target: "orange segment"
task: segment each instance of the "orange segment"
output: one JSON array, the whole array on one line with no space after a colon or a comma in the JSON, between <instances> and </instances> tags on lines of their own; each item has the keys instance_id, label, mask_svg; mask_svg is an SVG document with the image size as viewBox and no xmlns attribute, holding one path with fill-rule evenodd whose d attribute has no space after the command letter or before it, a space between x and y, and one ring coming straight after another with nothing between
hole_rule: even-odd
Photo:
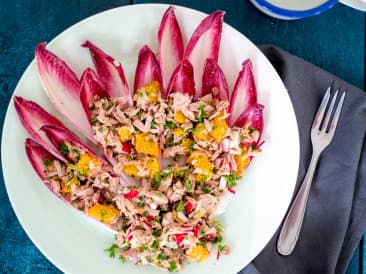
<instances>
[{"instance_id":1,"label":"orange segment","mask_svg":"<svg viewBox=\"0 0 366 274\"><path fill-rule=\"evenodd\" d=\"M108 224L112 224L116 219L120 211L113 206L111 205L108 206L97 203L88 209L88 215L93 218L103 222L104 223Z\"/></svg>"},{"instance_id":2,"label":"orange segment","mask_svg":"<svg viewBox=\"0 0 366 274\"><path fill-rule=\"evenodd\" d=\"M157 157L159 157L159 147L158 143L153 140L148 134L144 133L137 133L135 137L135 147L137 152Z\"/></svg>"}]
</instances>

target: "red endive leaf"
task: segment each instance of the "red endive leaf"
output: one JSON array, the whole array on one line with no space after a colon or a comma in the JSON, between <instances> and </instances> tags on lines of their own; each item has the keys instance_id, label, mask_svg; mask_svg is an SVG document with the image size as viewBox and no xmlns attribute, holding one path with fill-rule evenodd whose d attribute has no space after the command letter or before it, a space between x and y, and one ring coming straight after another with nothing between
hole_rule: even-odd
<instances>
[{"instance_id":1,"label":"red endive leaf","mask_svg":"<svg viewBox=\"0 0 366 274\"><path fill-rule=\"evenodd\" d=\"M105 52L89 41L87 41L81 46L88 48L89 50L98 75L103 87L110 97L127 97L130 104L132 104L132 100L131 95L127 81L125 77L123 69L120 63L118 62L112 57L105 53Z\"/></svg>"},{"instance_id":2,"label":"red endive leaf","mask_svg":"<svg viewBox=\"0 0 366 274\"><path fill-rule=\"evenodd\" d=\"M51 125L57 127L64 128L65 126L55 117L49 113L36 103L18 96L14 96L14 105L17 112L20 120L22 124L32 138L38 143L49 150L53 155L62 160L65 160L61 153L54 148L44 133L39 129L45 125Z\"/></svg>"},{"instance_id":3,"label":"red endive leaf","mask_svg":"<svg viewBox=\"0 0 366 274\"><path fill-rule=\"evenodd\" d=\"M227 82L223 72L219 66L214 60L209 58L206 61L204 68L202 79L202 97L208 94L212 94L214 98L221 100L229 101L229 92Z\"/></svg>"},{"instance_id":4,"label":"red endive leaf","mask_svg":"<svg viewBox=\"0 0 366 274\"><path fill-rule=\"evenodd\" d=\"M247 127L258 130L260 134L259 135L257 140L256 141L257 144L260 139L263 128L263 124L264 126L263 117L263 110L264 106L260 104L255 104L250 106L239 116L234 125L237 127L241 127L242 128Z\"/></svg>"},{"instance_id":5,"label":"red endive leaf","mask_svg":"<svg viewBox=\"0 0 366 274\"><path fill-rule=\"evenodd\" d=\"M162 88L162 77L160 67L158 62L156 59L155 55L149 47L146 44L139 52L137 65L135 74L134 87L134 91L136 91L140 88L156 80Z\"/></svg>"},{"instance_id":6,"label":"red endive leaf","mask_svg":"<svg viewBox=\"0 0 366 274\"><path fill-rule=\"evenodd\" d=\"M196 91L195 89L193 68L191 64L188 60L183 60L174 71L171 78L167 89L167 93L168 95L172 92L176 92L187 93L192 96L195 96Z\"/></svg>"},{"instance_id":7,"label":"red endive leaf","mask_svg":"<svg viewBox=\"0 0 366 274\"><path fill-rule=\"evenodd\" d=\"M108 164L103 158L98 155L89 147L82 142L79 137L74 134L70 131L65 128L60 128L52 126L44 126L40 129L45 132L46 135L51 142L54 146L55 148L60 150L61 145L66 141L74 145L76 145L80 147L93 157L98 159L101 163L108 165Z\"/></svg>"},{"instance_id":8,"label":"red endive leaf","mask_svg":"<svg viewBox=\"0 0 366 274\"><path fill-rule=\"evenodd\" d=\"M59 112L73 124L83 134L92 141L94 141L89 123L84 113L81 105L79 96L80 92L80 83L75 74L66 63L51 52L46 49L46 43L41 43L37 45L35 53L37 66L41 82L51 102Z\"/></svg>"},{"instance_id":9,"label":"red endive leaf","mask_svg":"<svg viewBox=\"0 0 366 274\"><path fill-rule=\"evenodd\" d=\"M95 98L95 96L100 96L98 97L103 98L108 97L108 95L104 90L98 80L98 78L94 71L90 68L87 68L83 73L81 79L81 86L80 97L81 103L86 114L90 122L91 116L91 115L89 107L93 102Z\"/></svg>"},{"instance_id":10,"label":"red endive leaf","mask_svg":"<svg viewBox=\"0 0 366 274\"><path fill-rule=\"evenodd\" d=\"M186 50L184 56L184 58L188 59L194 67L195 75L196 91L197 89L196 97L199 98L202 96L201 91L201 83L203 71L204 64L207 58L211 59L215 62L219 61L218 60L221 38L223 20L224 12L219 10L214 12L202 20L199 26L195 30L187 44Z\"/></svg>"},{"instance_id":11,"label":"red endive leaf","mask_svg":"<svg viewBox=\"0 0 366 274\"><path fill-rule=\"evenodd\" d=\"M46 179L46 176L44 172L46 170L45 161L46 159L51 160L53 160L57 158L53 155L41 145L29 138L27 138L25 142L25 148L27 156L31 164L38 175L42 180Z\"/></svg>"},{"instance_id":12,"label":"red endive leaf","mask_svg":"<svg viewBox=\"0 0 366 274\"><path fill-rule=\"evenodd\" d=\"M162 74L163 83L162 94L163 97L166 98L166 89L168 85L169 81L174 70L179 64L183 58L184 48L183 40L181 31L176 17L174 11L174 7L170 6L166 11L162 19L158 32L158 58Z\"/></svg>"},{"instance_id":13,"label":"red endive leaf","mask_svg":"<svg viewBox=\"0 0 366 274\"><path fill-rule=\"evenodd\" d=\"M230 115L228 119L229 126L233 126L235 122L241 113L249 107L257 102L257 96L255 82L252 70L252 64L249 59L244 61L242 65L242 69L239 74L234 87L231 97L229 109Z\"/></svg>"}]
</instances>

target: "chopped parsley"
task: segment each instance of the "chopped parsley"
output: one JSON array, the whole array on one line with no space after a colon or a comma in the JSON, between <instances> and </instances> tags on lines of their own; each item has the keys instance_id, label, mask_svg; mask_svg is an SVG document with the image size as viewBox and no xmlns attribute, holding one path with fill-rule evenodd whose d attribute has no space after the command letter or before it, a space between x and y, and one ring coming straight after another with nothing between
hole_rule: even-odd
<instances>
[{"instance_id":1,"label":"chopped parsley","mask_svg":"<svg viewBox=\"0 0 366 274\"><path fill-rule=\"evenodd\" d=\"M171 135L167 138L166 145L167 143L167 147L171 147L174 146L174 139L173 135Z\"/></svg>"},{"instance_id":2,"label":"chopped parsley","mask_svg":"<svg viewBox=\"0 0 366 274\"><path fill-rule=\"evenodd\" d=\"M250 134L258 130L255 128L249 127L248 129Z\"/></svg>"},{"instance_id":3,"label":"chopped parsley","mask_svg":"<svg viewBox=\"0 0 366 274\"><path fill-rule=\"evenodd\" d=\"M184 211L185 209L186 204L185 203L183 200L180 200L176 208L176 211Z\"/></svg>"},{"instance_id":4,"label":"chopped parsley","mask_svg":"<svg viewBox=\"0 0 366 274\"><path fill-rule=\"evenodd\" d=\"M176 262L174 260L170 260L172 261L169 261L169 266L168 271L171 272L175 271L177 269Z\"/></svg>"},{"instance_id":5,"label":"chopped parsley","mask_svg":"<svg viewBox=\"0 0 366 274\"><path fill-rule=\"evenodd\" d=\"M225 246L226 245L220 245L222 244L218 245L218 250L220 253L224 250Z\"/></svg>"},{"instance_id":6,"label":"chopped parsley","mask_svg":"<svg viewBox=\"0 0 366 274\"><path fill-rule=\"evenodd\" d=\"M204 119L208 118L208 114L205 110L206 104L201 104L198 109L199 111L198 121L201 122L203 122Z\"/></svg>"},{"instance_id":7,"label":"chopped parsley","mask_svg":"<svg viewBox=\"0 0 366 274\"><path fill-rule=\"evenodd\" d=\"M202 187L202 191L206 194L209 194L210 193L210 189L205 185Z\"/></svg>"},{"instance_id":8,"label":"chopped parsley","mask_svg":"<svg viewBox=\"0 0 366 274\"><path fill-rule=\"evenodd\" d=\"M164 260L168 258L168 256L166 254L162 253L161 253L157 256L157 260L160 260L158 261L163 260Z\"/></svg>"},{"instance_id":9,"label":"chopped parsley","mask_svg":"<svg viewBox=\"0 0 366 274\"><path fill-rule=\"evenodd\" d=\"M188 178L185 182L185 189L188 191L192 190L192 184L190 180Z\"/></svg>"},{"instance_id":10,"label":"chopped parsley","mask_svg":"<svg viewBox=\"0 0 366 274\"><path fill-rule=\"evenodd\" d=\"M65 143L61 143L60 146L60 151L63 155L68 156L69 152L70 152L68 147Z\"/></svg>"},{"instance_id":11,"label":"chopped parsley","mask_svg":"<svg viewBox=\"0 0 366 274\"><path fill-rule=\"evenodd\" d=\"M237 185L237 181L241 178L237 176L236 176L235 172L233 172L229 175L224 176L226 180L227 184L228 187L231 188L235 187Z\"/></svg>"},{"instance_id":12,"label":"chopped parsley","mask_svg":"<svg viewBox=\"0 0 366 274\"><path fill-rule=\"evenodd\" d=\"M48 158L47 157L43 159L43 162L45 166L50 166L52 163L52 161Z\"/></svg>"},{"instance_id":13,"label":"chopped parsley","mask_svg":"<svg viewBox=\"0 0 366 274\"><path fill-rule=\"evenodd\" d=\"M109 252L109 256L112 258L116 257L115 256L115 252L117 248L118 250L118 246L115 244L113 244L108 248L103 251Z\"/></svg>"},{"instance_id":14,"label":"chopped parsley","mask_svg":"<svg viewBox=\"0 0 366 274\"><path fill-rule=\"evenodd\" d=\"M95 123L99 120L98 119L94 117L94 119L93 117L90 121L92 125L97 124Z\"/></svg>"},{"instance_id":15,"label":"chopped parsley","mask_svg":"<svg viewBox=\"0 0 366 274\"><path fill-rule=\"evenodd\" d=\"M177 126L173 123L175 122L169 121L167 121L164 127L166 128L164 129L175 129L176 127Z\"/></svg>"},{"instance_id":16,"label":"chopped parsley","mask_svg":"<svg viewBox=\"0 0 366 274\"><path fill-rule=\"evenodd\" d=\"M145 206L146 202L145 204L145 200L144 197L140 196L139 195L138 200L137 206L141 208Z\"/></svg>"},{"instance_id":17,"label":"chopped parsley","mask_svg":"<svg viewBox=\"0 0 366 274\"><path fill-rule=\"evenodd\" d=\"M157 127L157 122L156 124L155 120L152 120L151 124L151 128L154 129L158 128Z\"/></svg>"},{"instance_id":18,"label":"chopped parsley","mask_svg":"<svg viewBox=\"0 0 366 274\"><path fill-rule=\"evenodd\" d=\"M120 262L125 263L126 263L127 260L124 256L120 255L119 258Z\"/></svg>"},{"instance_id":19,"label":"chopped parsley","mask_svg":"<svg viewBox=\"0 0 366 274\"><path fill-rule=\"evenodd\" d=\"M159 241L157 240L153 240L155 241L151 244L150 248L154 253L159 247Z\"/></svg>"},{"instance_id":20,"label":"chopped parsley","mask_svg":"<svg viewBox=\"0 0 366 274\"><path fill-rule=\"evenodd\" d=\"M154 231L153 231L152 235L155 237L160 237L162 232L162 230L156 230Z\"/></svg>"}]
</instances>

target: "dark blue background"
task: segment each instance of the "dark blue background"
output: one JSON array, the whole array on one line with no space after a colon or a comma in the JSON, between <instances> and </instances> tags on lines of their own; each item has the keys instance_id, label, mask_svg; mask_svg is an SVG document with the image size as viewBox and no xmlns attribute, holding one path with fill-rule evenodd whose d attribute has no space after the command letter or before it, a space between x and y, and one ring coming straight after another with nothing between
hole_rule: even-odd
<instances>
[{"instance_id":1,"label":"dark blue background","mask_svg":"<svg viewBox=\"0 0 366 274\"><path fill-rule=\"evenodd\" d=\"M245 0L229 0L225 1L215 0L207 1L192 0L186 1L152 1L176 4L191 7L208 13L219 8L226 11L225 22L233 26L257 44L273 44L289 51L325 69L352 84L364 89L365 71L365 14L339 4L327 12L319 16L296 21L282 21L270 18L263 15L255 9ZM68 0L39 1L35 0L0 0L0 7L0 122L2 126L9 100L18 80L27 66L33 58L35 45L41 41L49 41L59 33L80 20L99 12L111 8L134 3L146 3L150 1L80 0L76 1ZM0 273L60 273L57 269L39 252L26 235L16 218L10 204L1 178L0 191ZM347 273L361 273L363 257L366 257L366 251L362 248L357 250Z\"/></svg>"}]
</instances>

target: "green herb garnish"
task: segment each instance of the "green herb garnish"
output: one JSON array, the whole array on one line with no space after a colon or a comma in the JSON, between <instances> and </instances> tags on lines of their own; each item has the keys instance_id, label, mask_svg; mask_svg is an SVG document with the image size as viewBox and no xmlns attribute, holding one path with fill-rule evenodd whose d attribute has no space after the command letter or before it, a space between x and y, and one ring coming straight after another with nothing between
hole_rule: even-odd
<instances>
[{"instance_id":1,"label":"green herb garnish","mask_svg":"<svg viewBox=\"0 0 366 274\"><path fill-rule=\"evenodd\" d=\"M166 254L162 253L161 253L157 256L157 260L160 260L158 261L163 260L164 260L168 258L168 256Z\"/></svg>"},{"instance_id":2,"label":"green herb garnish","mask_svg":"<svg viewBox=\"0 0 366 274\"><path fill-rule=\"evenodd\" d=\"M160 237L162 232L162 230L156 230L154 231L153 231L152 235L155 237Z\"/></svg>"},{"instance_id":3,"label":"green herb garnish","mask_svg":"<svg viewBox=\"0 0 366 274\"><path fill-rule=\"evenodd\" d=\"M45 166L49 166L53 163L52 162L50 159L46 158L45 159L44 157L43 162Z\"/></svg>"},{"instance_id":4,"label":"green herb garnish","mask_svg":"<svg viewBox=\"0 0 366 274\"><path fill-rule=\"evenodd\" d=\"M118 250L118 246L115 244L113 244L108 248L103 251L109 252L109 256L112 258L116 257L115 256L115 252L117 248Z\"/></svg>"},{"instance_id":5,"label":"green herb garnish","mask_svg":"<svg viewBox=\"0 0 366 274\"><path fill-rule=\"evenodd\" d=\"M192 190L192 184L190 180L188 178L185 182L185 189L188 191Z\"/></svg>"},{"instance_id":6,"label":"green herb garnish","mask_svg":"<svg viewBox=\"0 0 366 274\"><path fill-rule=\"evenodd\" d=\"M159 247L159 241L157 240L153 240L155 241L151 244L150 248L154 253Z\"/></svg>"},{"instance_id":7,"label":"green herb garnish","mask_svg":"<svg viewBox=\"0 0 366 274\"><path fill-rule=\"evenodd\" d=\"M166 143L168 147L170 147L174 146L174 139L173 135L170 135L167 140Z\"/></svg>"},{"instance_id":8,"label":"green herb garnish","mask_svg":"<svg viewBox=\"0 0 366 274\"><path fill-rule=\"evenodd\" d=\"M183 200L180 200L176 208L176 211L184 211L185 209L186 204L185 203Z\"/></svg>"},{"instance_id":9,"label":"green herb garnish","mask_svg":"<svg viewBox=\"0 0 366 274\"><path fill-rule=\"evenodd\" d=\"M60 146L60 151L63 155L68 156L69 152L69 148L68 147L65 143L61 143Z\"/></svg>"},{"instance_id":10,"label":"green herb garnish","mask_svg":"<svg viewBox=\"0 0 366 274\"><path fill-rule=\"evenodd\" d=\"M224 176L225 179L227 183L227 185L230 189L231 188L235 187L237 185L237 181L241 178L237 176L236 176L235 172L233 172L229 175Z\"/></svg>"},{"instance_id":11,"label":"green herb garnish","mask_svg":"<svg viewBox=\"0 0 366 274\"><path fill-rule=\"evenodd\" d=\"M201 122L203 122L204 119L208 118L208 114L205 110L204 108L206 107L206 104L201 104L198 109L199 111L198 121Z\"/></svg>"},{"instance_id":12,"label":"green herb garnish","mask_svg":"<svg viewBox=\"0 0 366 274\"><path fill-rule=\"evenodd\" d=\"M94 117L94 118L91 119L90 122L92 125L97 124L95 123L99 120L98 119Z\"/></svg>"},{"instance_id":13,"label":"green herb garnish","mask_svg":"<svg viewBox=\"0 0 366 274\"><path fill-rule=\"evenodd\" d=\"M168 271L171 272L175 271L177 269L176 264L177 263L173 260L169 261L169 266Z\"/></svg>"},{"instance_id":14,"label":"green herb garnish","mask_svg":"<svg viewBox=\"0 0 366 274\"><path fill-rule=\"evenodd\" d=\"M176 128L176 124L175 126L174 122L170 121L167 121L164 127L166 128L164 129L172 129Z\"/></svg>"},{"instance_id":15,"label":"green herb garnish","mask_svg":"<svg viewBox=\"0 0 366 274\"><path fill-rule=\"evenodd\" d=\"M125 263L126 263L127 260L124 256L120 255L119 258L120 262Z\"/></svg>"}]
</instances>

